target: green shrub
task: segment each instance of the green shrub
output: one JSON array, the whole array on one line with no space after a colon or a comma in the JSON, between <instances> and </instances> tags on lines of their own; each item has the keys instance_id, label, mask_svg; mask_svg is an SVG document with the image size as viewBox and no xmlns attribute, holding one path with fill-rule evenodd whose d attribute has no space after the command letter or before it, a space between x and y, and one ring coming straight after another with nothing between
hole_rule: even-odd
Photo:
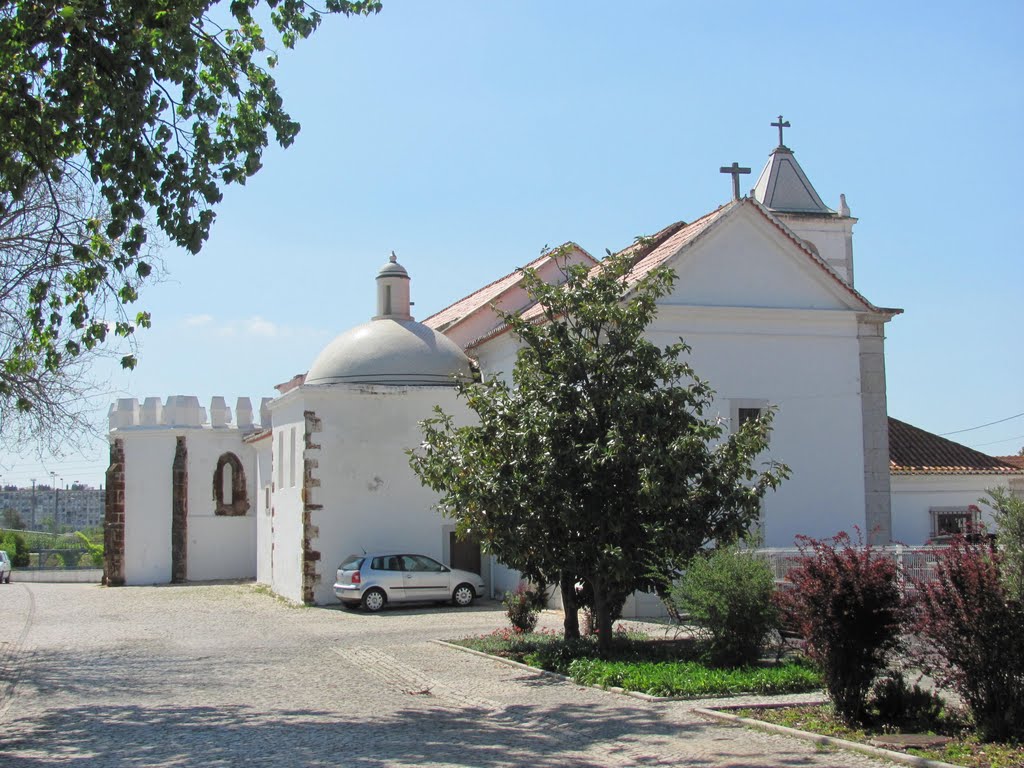
<instances>
[{"instance_id":1,"label":"green shrub","mask_svg":"<svg viewBox=\"0 0 1024 768\"><path fill-rule=\"evenodd\" d=\"M752 664L758 660L766 638L778 623L777 610L773 602L774 590L773 574L767 562L751 550L737 545L728 545L695 557L680 580L671 590L671 599L679 612L685 613L698 625L705 637L710 661L717 665L740 666Z\"/></svg>"},{"instance_id":2,"label":"green shrub","mask_svg":"<svg viewBox=\"0 0 1024 768\"><path fill-rule=\"evenodd\" d=\"M712 668L698 662L663 662L643 663L603 660L595 658L578 658L569 665L568 674L575 681L581 684L621 688L657 696L701 697L737 695L746 693L765 695L804 692L821 688L821 676L803 664L793 663L771 667L750 667L730 669Z\"/></svg>"},{"instance_id":3,"label":"green shrub","mask_svg":"<svg viewBox=\"0 0 1024 768\"><path fill-rule=\"evenodd\" d=\"M524 657L524 661L527 665L563 674L568 674L572 664L578 659L596 657L598 652L595 642L591 639L585 638L556 641L543 646Z\"/></svg>"},{"instance_id":4,"label":"green shrub","mask_svg":"<svg viewBox=\"0 0 1024 768\"><path fill-rule=\"evenodd\" d=\"M802 536L796 538L802 554L788 577L792 587L778 593L787 624L795 626L806 640L808 654L821 667L828 692L838 716L849 723L863 724L868 718L867 696L877 675L885 670L892 655L901 648L900 636L905 610L893 560L876 554L870 546L854 545L848 533L840 533L831 540L821 541Z\"/></svg>"},{"instance_id":5,"label":"green shrub","mask_svg":"<svg viewBox=\"0 0 1024 768\"><path fill-rule=\"evenodd\" d=\"M81 531L76 531L75 535L86 547L87 551L79 560L79 566L90 566L98 568L102 568L104 564L104 547L102 537L98 543L94 543L86 534Z\"/></svg>"},{"instance_id":6,"label":"green shrub","mask_svg":"<svg viewBox=\"0 0 1024 768\"><path fill-rule=\"evenodd\" d=\"M30 556L29 550L24 534L15 531L7 530L5 531L0 531L0 549L7 552L13 567L21 568L29 566Z\"/></svg>"},{"instance_id":7,"label":"green shrub","mask_svg":"<svg viewBox=\"0 0 1024 768\"><path fill-rule=\"evenodd\" d=\"M503 604L506 610L506 614L512 626L521 633L532 633L536 626L542 603L538 595L521 583L514 592L506 592Z\"/></svg>"}]
</instances>

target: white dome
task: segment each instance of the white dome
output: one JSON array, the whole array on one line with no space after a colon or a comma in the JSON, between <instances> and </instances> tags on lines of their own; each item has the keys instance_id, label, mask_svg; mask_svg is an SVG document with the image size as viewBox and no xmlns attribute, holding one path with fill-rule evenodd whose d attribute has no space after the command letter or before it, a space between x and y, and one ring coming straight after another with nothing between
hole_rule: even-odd
<instances>
[{"instance_id":1,"label":"white dome","mask_svg":"<svg viewBox=\"0 0 1024 768\"><path fill-rule=\"evenodd\" d=\"M304 383L308 385L341 384L367 384L429 386L453 386L453 376L469 379L472 375L470 361L456 343L425 325L414 321L383 318L359 325L338 336L321 351L308 372Z\"/></svg>"}]
</instances>

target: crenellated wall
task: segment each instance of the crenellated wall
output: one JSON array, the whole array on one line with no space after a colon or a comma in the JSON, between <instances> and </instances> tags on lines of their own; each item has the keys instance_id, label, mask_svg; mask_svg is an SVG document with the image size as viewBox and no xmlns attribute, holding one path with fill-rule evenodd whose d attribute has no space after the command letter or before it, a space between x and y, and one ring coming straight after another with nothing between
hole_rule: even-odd
<instances>
[{"instance_id":1,"label":"crenellated wall","mask_svg":"<svg viewBox=\"0 0 1024 768\"><path fill-rule=\"evenodd\" d=\"M121 398L112 403L108 412L109 429L123 429L135 427L163 427L186 428L206 427L215 429L224 428L236 428L244 431L259 428L269 428L271 424L268 406L272 398L266 397L261 399L258 414L254 414L252 403L249 397L237 397L232 420L232 411L223 396L212 397L208 409L201 406L198 397L193 395L171 395L163 403L159 397L147 397L141 405L137 398ZM254 421L254 415L259 415L258 423Z\"/></svg>"},{"instance_id":2,"label":"crenellated wall","mask_svg":"<svg viewBox=\"0 0 1024 768\"><path fill-rule=\"evenodd\" d=\"M123 584L143 584L220 579L253 578L256 574L256 507L261 496L256 447L249 441L270 427L269 397L260 402L259 424L254 422L254 410L248 397L237 398L233 410L223 397L213 397L205 408L196 396L177 395L166 398L122 398L109 408L109 439L123 451L119 467L124 479L123 543Z\"/></svg>"}]
</instances>

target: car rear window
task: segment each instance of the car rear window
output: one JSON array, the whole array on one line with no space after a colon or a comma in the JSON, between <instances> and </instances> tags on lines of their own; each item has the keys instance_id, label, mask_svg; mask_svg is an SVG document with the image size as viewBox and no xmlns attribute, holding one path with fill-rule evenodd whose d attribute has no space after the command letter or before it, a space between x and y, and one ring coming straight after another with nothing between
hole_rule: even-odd
<instances>
[{"instance_id":1,"label":"car rear window","mask_svg":"<svg viewBox=\"0 0 1024 768\"><path fill-rule=\"evenodd\" d=\"M339 570L358 570L360 567L364 558L360 555L350 555L344 559L339 567Z\"/></svg>"}]
</instances>

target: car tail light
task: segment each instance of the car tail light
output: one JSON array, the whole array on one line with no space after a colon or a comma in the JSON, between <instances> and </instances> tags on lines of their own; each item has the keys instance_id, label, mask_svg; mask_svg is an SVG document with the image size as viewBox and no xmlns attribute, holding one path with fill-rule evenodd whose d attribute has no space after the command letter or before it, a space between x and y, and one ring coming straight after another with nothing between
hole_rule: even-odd
<instances>
[{"instance_id":1,"label":"car tail light","mask_svg":"<svg viewBox=\"0 0 1024 768\"><path fill-rule=\"evenodd\" d=\"M361 575L359 571L355 571L352 576L351 581L352 584L361 584Z\"/></svg>"}]
</instances>

